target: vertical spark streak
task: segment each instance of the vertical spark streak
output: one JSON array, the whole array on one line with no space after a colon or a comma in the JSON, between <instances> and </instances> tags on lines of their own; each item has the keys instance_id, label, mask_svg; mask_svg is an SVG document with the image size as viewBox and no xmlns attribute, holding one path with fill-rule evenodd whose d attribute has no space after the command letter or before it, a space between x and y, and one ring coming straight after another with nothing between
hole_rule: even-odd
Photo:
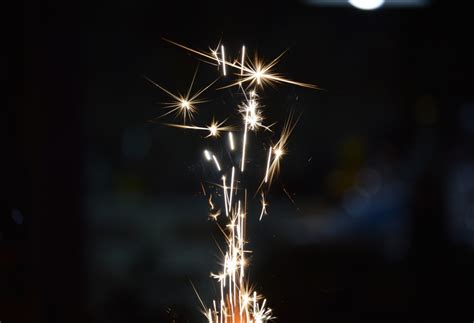
<instances>
[{"instance_id":1,"label":"vertical spark streak","mask_svg":"<svg viewBox=\"0 0 474 323\"><path fill-rule=\"evenodd\" d=\"M254 318L256 317L257 305L257 296L256 292L254 292L253 297L253 314Z\"/></svg>"},{"instance_id":2,"label":"vertical spark streak","mask_svg":"<svg viewBox=\"0 0 474 323\"><path fill-rule=\"evenodd\" d=\"M221 285L221 294L220 311L220 323L224 323L223 322L222 318L223 320L224 303L223 299L222 282Z\"/></svg>"},{"instance_id":3,"label":"vertical spark streak","mask_svg":"<svg viewBox=\"0 0 474 323\"><path fill-rule=\"evenodd\" d=\"M228 200L227 194L226 177L224 176L222 176L223 186L224 197L225 207L226 216L228 217L229 213Z\"/></svg>"},{"instance_id":4,"label":"vertical spark streak","mask_svg":"<svg viewBox=\"0 0 474 323\"><path fill-rule=\"evenodd\" d=\"M235 148L234 143L233 136L232 132L230 132L228 133L229 139L230 149L233 151Z\"/></svg>"},{"instance_id":5,"label":"vertical spark streak","mask_svg":"<svg viewBox=\"0 0 474 323\"><path fill-rule=\"evenodd\" d=\"M263 191L261 194L261 211L259 219L260 222L262 218L262 216L267 214L267 209L266 211L267 204L265 200L265 197Z\"/></svg>"},{"instance_id":6,"label":"vertical spark streak","mask_svg":"<svg viewBox=\"0 0 474 323\"><path fill-rule=\"evenodd\" d=\"M269 150L269 152L268 157L266 171L265 178L264 180L266 184L268 180L268 178L269 172L271 159L272 153L272 148L270 145Z\"/></svg>"},{"instance_id":7,"label":"vertical spark streak","mask_svg":"<svg viewBox=\"0 0 474 323\"><path fill-rule=\"evenodd\" d=\"M224 45L221 45L221 53L222 57L223 71L223 75L226 76L226 65L225 56Z\"/></svg>"},{"instance_id":8,"label":"vertical spark streak","mask_svg":"<svg viewBox=\"0 0 474 323\"><path fill-rule=\"evenodd\" d=\"M242 155L241 172L244 172L245 158L246 149L247 139L247 127L248 129L247 122L249 113L247 109L244 125L244 129L243 142Z\"/></svg>"},{"instance_id":9,"label":"vertical spark streak","mask_svg":"<svg viewBox=\"0 0 474 323\"><path fill-rule=\"evenodd\" d=\"M230 185L230 189L229 206L229 212L231 212L232 208L232 203L233 193L234 183L235 167L232 167L231 181Z\"/></svg>"},{"instance_id":10,"label":"vertical spark streak","mask_svg":"<svg viewBox=\"0 0 474 323\"><path fill-rule=\"evenodd\" d=\"M216 303L214 299L213 302L214 313L215 319L215 323L218 323L218 316L217 312Z\"/></svg>"},{"instance_id":11,"label":"vertical spark streak","mask_svg":"<svg viewBox=\"0 0 474 323\"><path fill-rule=\"evenodd\" d=\"M245 45L242 46L242 51L241 66L241 71L240 75L243 76L244 67L245 53Z\"/></svg>"},{"instance_id":12,"label":"vertical spark streak","mask_svg":"<svg viewBox=\"0 0 474 323\"><path fill-rule=\"evenodd\" d=\"M215 155L212 155L212 157L219 172L220 170L221 172L221 168L219 163Z\"/></svg>"}]
</instances>

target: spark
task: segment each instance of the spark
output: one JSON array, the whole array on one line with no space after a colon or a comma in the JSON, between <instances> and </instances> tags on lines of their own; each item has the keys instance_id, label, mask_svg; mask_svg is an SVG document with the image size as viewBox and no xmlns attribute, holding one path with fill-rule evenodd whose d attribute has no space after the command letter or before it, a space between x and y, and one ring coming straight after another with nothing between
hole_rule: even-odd
<instances>
[{"instance_id":1,"label":"spark","mask_svg":"<svg viewBox=\"0 0 474 323\"><path fill-rule=\"evenodd\" d=\"M186 124L187 120L194 120L194 115L197 111L197 105L207 102L206 100L199 99L202 93L211 87L217 80L216 80L200 90L193 94L191 93L195 80L198 69L196 69L186 95L179 94L174 94L146 76L142 76L152 84L160 89L172 98L171 102L164 103L164 108L168 109L170 110L159 117L163 117L171 114L175 114L175 116L182 116L183 120L183 124Z\"/></svg>"},{"instance_id":2,"label":"spark","mask_svg":"<svg viewBox=\"0 0 474 323\"><path fill-rule=\"evenodd\" d=\"M220 63L218 55L218 50L220 46L221 42L220 40L218 43L218 44L215 49L214 49L210 47L209 48L211 52L211 53L216 61L217 61L217 64L219 67Z\"/></svg>"},{"instance_id":3,"label":"spark","mask_svg":"<svg viewBox=\"0 0 474 323\"><path fill-rule=\"evenodd\" d=\"M263 192L261 192L261 211L259 219L259 221L261 221L263 216L266 215L267 215L267 209L266 209L268 205L265 200L265 197Z\"/></svg>"},{"instance_id":4,"label":"spark","mask_svg":"<svg viewBox=\"0 0 474 323\"><path fill-rule=\"evenodd\" d=\"M268 178L270 167L271 160L272 154L272 147L269 147L269 152L267 162L266 172L264 182L266 183L268 182Z\"/></svg>"},{"instance_id":5,"label":"spark","mask_svg":"<svg viewBox=\"0 0 474 323\"><path fill-rule=\"evenodd\" d=\"M234 187L234 181L235 171L235 167L232 167L232 171L230 187L230 191L229 206L229 212L231 212L232 208L232 202Z\"/></svg>"},{"instance_id":6,"label":"spark","mask_svg":"<svg viewBox=\"0 0 474 323\"><path fill-rule=\"evenodd\" d=\"M217 221L218 217L220 216L221 212L222 211L218 210L214 212L210 212L209 217L215 221Z\"/></svg>"},{"instance_id":7,"label":"spark","mask_svg":"<svg viewBox=\"0 0 474 323\"><path fill-rule=\"evenodd\" d=\"M282 184L282 186L283 190L286 195L288 198L292 203L293 204L295 205L295 201L294 200L291 196L290 194Z\"/></svg>"},{"instance_id":8,"label":"spark","mask_svg":"<svg viewBox=\"0 0 474 323\"><path fill-rule=\"evenodd\" d=\"M219 163L215 155L212 155L212 157L219 172L220 170L221 172L221 168Z\"/></svg>"},{"instance_id":9,"label":"spark","mask_svg":"<svg viewBox=\"0 0 474 323\"><path fill-rule=\"evenodd\" d=\"M242 103L239 107L239 111L243 117L246 125L248 125L249 130L253 131L257 131L261 127L266 130L271 131L270 126L266 126L262 123L264 119L260 106L255 98L257 96L253 90L250 94L250 98L247 99L245 103Z\"/></svg>"},{"instance_id":10,"label":"spark","mask_svg":"<svg viewBox=\"0 0 474 323\"><path fill-rule=\"evenodd\" d=\"M243 76L243 71L245 56L245 45L242 46L242 51L241 66L241 71L240 75Z\"/></svg>"},{"instance_id":11,"label":"spark","mask_svg":"<svg viewBox=\"0 0 474 323\"><path fill-rule=\"evenodd\" d=\"M211 211L215 209L215 206L212 201L212 194L210 194L208 202L209 202L210 209Z\"/></svg>"},{"instance_id":12,"label":"spark","mask_svg":"<svg viewBox=\"0 0 474 323\"><path fill-rule=\"evenodd\" d=\"M230 132L228 133L229 141L230 149L233 151L235 149L233 136L232 132Z\"/></svg>"},{"instance_id":13,"label":"spark","mask_svg":"<svg viewBox=\"0 0 474 323\"><path fill-rule=\"evenodd\" d=\"M248 130L247 120L249 113L250 112L246 111L246 117L244 121L244 131L243 140L242 155L241 166L241 170L242 174L244 171L245 163L245 159L247 140L247 128Z\"/></svg>"},{"instance_id":14,"label":"spark","mask_svg":"<svg viewBox=\"0 0 474 323\"><path fill-rule=\"evenodd\" d=\"M231 84L227 87L235 86L244 83L248 83L249 85L256 84L262 86L268 84L284 83L301 87L316 89L321 89L316 85L295 81L283 77L283 76L272 71L286 51L279 55L269 63L265 64L262 59L256 57L253 62L251 60L247 65L240 63L233 63L229 61L222 61L223 67L227 66L244 72L241 80ZM219 59L215 55L191 48L173 41L164 38L162 39L176 46L198 55L203 58L207 59L211 62L219 62Z\"/></svg>"},{"instance_id":15,"label":"spark","mask_svg":"<svg viewBox=\"0 0 474 323\"><path fill-rule=\"evenodd\" d=\"M204 150L204 154L206 159L209 161L212 159L211 155L208 150Z\"/></svg>"},{"instance_id":16,"label":"spark","mask_svg":"<svg viewBox=\"0 0 474 323\"><path fill-rule=\"evenodd\" d=\"M228 217L229 213L228 200L227 193L226 178L227 177L223 176L222 177L223 186L222 186L224 194L224 200L226 216Z\"/></svg>"},{"instance_id":17,"label":"spark","mask_svg":"<svg viewBox=\"0 0 474 323\"><path fill-rule=\"evenodd\" d=\"M209 217L215 221L217 221L218 217L220 216L221 212L220 210L216 210L216 208L213 202L212 201L212 194L210 194L208 201L210 208L210 212Z\"/></svg>"},{"instance_id":18,"label":"spark","mask_svg":"<svg viewBox=\"0 0 474 323\"><path fill-rule=\"evenodd\" d=\"M222 59L223 71L223 75L226 76L226 67L225 54L224 47L225 46L221 45L221 51Z\"/></svg>"},{"instance_id":19,"label":"spark","mask_svg":"<svg viewBox=\"0 0 474 323\"><path fill-rule=\"evenodd\" d=\"M276 158L277 160L281 158L281 157L284 153L285 152L281 149L283 148L277 147L276 146L274 152L275 156L275 160Z\"/></svg>"},{"instance_id":20,"label":"spark","mask_svg":"<svg viewBox=\"0 0 474 323\"><path fill-rule=\"evenodd\" d=\"M273 151L273 158L271 162L268 161L272 158L271 157L270 153L267 162L267 167L264 179L261 183L259 189L260 189L265 182L269 186L270 186L274 177L279 173L280 167L280 162L282 158L286 153L287 145L288 140L296 125L299 119L299 117L295 119L294 115L290 111L290 114L284 125L279 138L276 144L271 148Z\"/></svg>"},{"instance_id":21,"label":"spark","mask_svg":"<svg viewBox=\"0 0 474 323\"><path fill-rule=\"evenodd\" d=\"M213 121L211 124L205 127L192 125L184 125L179 124L165 123L165 125L172 127L184 129L187 129L203 131L207 131L210 133L204 138L214 137L218 137L220 136L220 132L227 132L232 131L233 128L229 126L224 126L225 121L218 123L220 122Z\"/></svg>"}]
</instances>

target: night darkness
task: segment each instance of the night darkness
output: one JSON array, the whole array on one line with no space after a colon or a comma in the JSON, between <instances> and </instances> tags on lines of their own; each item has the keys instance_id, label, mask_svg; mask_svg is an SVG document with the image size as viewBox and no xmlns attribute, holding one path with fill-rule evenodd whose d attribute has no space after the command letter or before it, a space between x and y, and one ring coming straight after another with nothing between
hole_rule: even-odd
<instances>
[{"instance_id":1,"label":"night darkness","mask_svg":"<svg viewBox=\"0 0 474 323\"><path fill-rule=\"evenodd\" d=\"M473 322L474 310L474 62L471 6L457 1L426 1L422 7L385 7L367 12L348 5L332 6L320 1L201 2L121 0L96 2L38 1L19 5L4 64L8 107L3 114L8 136L3 149L4 168L0 229L0 323L149 322L172 323L205 322L190 282L194 283L204 300L210 301L218 289L208 274L217 268L218 253L214 240L219 234L207 217L207 202L199 186L206 172L202 160L203 137L150 121L164 112L159 104L167 99L165 94L144 79L144 75L173 90L186 88L198 64L196 57L162 40L162 36L199 49L207 49L222 39L231 52L237 53L241 45L270 59L289 49L276 69L291 79L319 85L324 91L282 85L265 90L266 114L270 120L281 120L291 108L302 116L289 142L289 153L282 162L282 172L269 194L269 214L264 223L249 224L250 247L253 251L250 278L267 299L279 322ZM200 88L213 79L217 71L201 62L197 79ZM211 94L213 112L218 104L233 104L231 89Z\"/></svg>"}]
</instances>

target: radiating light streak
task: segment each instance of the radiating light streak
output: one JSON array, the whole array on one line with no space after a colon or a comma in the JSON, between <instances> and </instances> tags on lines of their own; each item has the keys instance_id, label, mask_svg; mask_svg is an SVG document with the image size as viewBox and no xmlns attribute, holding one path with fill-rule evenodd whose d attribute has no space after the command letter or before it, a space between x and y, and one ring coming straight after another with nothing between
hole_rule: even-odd
<instances>
[{"instance_id":1,"label":"radiating light streak","mask_svg":"<svg viewBox=\"0 0 474 323\"><path fill-rule=\"evenodd\" d=\"M246 118L244 124L244 131L242 149L242 155L241 168L241 172L244 172L245 162L246 149L247 141L247 133L248 125L247 127L248 110L246 113Z\"/></svg>"},{"instance_id":2,"label":"radiating light streak","mask_svg":"<svg viewBox=\"0 0 474 323\"><path fill-rule=\"evenodd\" d=\"M191 95L192 88L194 84L197 72L197 68L192 79L191 83L185 96L179 94L174 94L146 76L142 76L149 82L163 91L171 97L174 100L164 104L164 108L168 109L170 110L159 117L163 117L173 113L177 116L183 116L183 123L186 124L187 120L194 120L194 115L197 111L197 105L208 101L199 99L199 96L213 85L218 79L208 85L195 93L196 94Z\"/></svg>"},{"instance_id":3,"label":"radiating light streak","mask_svg":"<svg viewBox=\"0 0 474 323\"><path fill-rule=\"evenodd\" d=\"M288 192L284 186L282 186L284 192L288 198L292 203L293 204L295 205L295 201L294 200L291 196L289 192Z\"/></svg>"},{"instance_id":4,"label":"radiating light streak","mask_svg":"<svg viewBox=\"0 0 474 323\"><path fill-rule=\"evenodd\" d=\"M210 51L216 61L218 66L220 65L220 61L218 55L218 51L221 43L221 39L218 43L218 44L215 49L212 49L210 46L209 49Z\"/></svg>"},{"instance_id":5,"label":"radiating light streak","mask_svg":"<svg viewBox=\"0 0 474 323\"><path fill-rule=\"evenodd\" d=\"M226 181L226 177L224 176L222 176L223 187L224 196L224 200L226 216L228 217L229 215L229 207L228 202L229 204L228 197Z\"/></svg>"},{"instance_id":6,"label":"radiating light streak","mask_svg":"<svg viewBox=\"0 0 474 323\"><path fill-rule=\"evenodd\" d=\"M243 71L245 70L243 70L245 58L245 45L243 45L242 48L241 66L241 71L240 75L243 76Z\"/></svg>"},{"instance_id":7,"label":"radiating light streak","mask_svg":"<svg viewBox=\"0 0 474 323\"><path fill-rule=\"evenodd\" d=\"M288 140L298 121L299 121L300 115L296 120L292 112L290 112L289 116L285 122L279 138L277 142L273 147L273 158L271 162L269 168L267 165L267 170L264 178L259 186L259 190L265 184L270 186L274 177L279 173L280 167L280 162L282 158L286 153L287 145Z\"/></svg>"},{"instance_id":8,"label":"radiating light streak","mask_svg":"<svg viewBox=\"0 0 474 323\"><path fill-rule=\"evenodd\" d=\"M221 45L221 53L222 57L223 71L223 75L226 76L226 63L227 65L225 58L225 54L224 45Z\"/></svg>"},{"instance_id":9,"label":"radiating light streak","mask_svg":"<svg viewBox=\"0 0 474 323\"><path fill-rule=\"evenodd\" d=\"M267 208L268 204L266 203L264 194L265 193L261 192L261 211L259 219L259 221L261 221L263 216L266 215L267 215Z\"/></svg>"},{"instance_id":10,"label":"radiating light streak","mask_svg":"<svg viewBox=\"0 0 474 323\"><path fill-rule=\"evenodd\" d=\"M229 143L231 151L233 151L235 149L233 136L232 132L229 132L228 135L229 139Z\"/></svg>"},{"instance_id":11,"label":"radiating light streak","mask_svg":"<svg viewBox=\"0 0 474 323\"><path fill-rule=\"evenodd\" d=\"M224 66L228 66L236 69L244 71L242 80L238 81L229 85L230 86L234 86L247 82L251 85L257 83L261 85L280 83L285 83L297 86L315 89L321 89L316 85L295 81L287 79L280 75L272 72L272 68L277 64L285 52L284 52L266 65L261 59L257 58L252 62L251 60L248 65L243 65L239 63L233 63L229 61L224 61L222 62ZM164 38L162 39L174 45L208 59L211 61L216 62L220 60L211 54L202 51L196 50L173 41Z\"/></svg>"},{"instance_id":12,"label":"radiating light streak","mask_svg":"<svg viewBox=\"0 0 474 323\"><path fill-rule=\"evenodd\" d=\"M184 129L187 129L203 131L207 131L210 133L204 138L214 137L218 137L220 136L220 132L225 132L232 131L233 128L229 126L224 126L222 125L226 122L224 121L219 123L214 121L208 126L204 127L200 126L188 125L175 124L169 123L163 123L166 125L172 127Z\"/></svg>"},{"instance_id":13,"label":"radiating light streak","mask_svg":"<svg viewBox=\"0 0 474 323\"><path fill-rule=\"evenodd\" d=\"M266 172L265 174L265 178L264 180L266 184L268 181L268 176L270 168L270 164L272 155L272 148L270 145L269 150L267 162Z\"/></svg>"},{"instance_id":14,"label":"radiating light streak","mask_svg":"<svg viewBox=\"0 0 474 323\"><path fill-rule=\"evenodd\" d=\"M232 167L231 179L230 188L229 208L229 212L233 211L232 210L232 202L234 190L234 181L235 171L235 167Z\"/></svg>"},{"instance_id":15,"label":"radiating light streak","mask_svg":"<svg viewBox=\"0 0 474 323\"><path fill-rule=\"evenodd\" d=\"M212 157L219 172L220 170L221 172L221 168L219 163L215 155L212 155Z\"/></svg>"}]
</instances>

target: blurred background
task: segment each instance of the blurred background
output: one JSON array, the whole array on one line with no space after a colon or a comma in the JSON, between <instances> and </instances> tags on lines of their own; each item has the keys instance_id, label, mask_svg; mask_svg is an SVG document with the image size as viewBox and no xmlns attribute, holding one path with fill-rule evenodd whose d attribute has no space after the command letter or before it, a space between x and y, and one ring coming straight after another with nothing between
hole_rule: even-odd
<instances>
[{"instance_id":1,"label":"blurred background","mask_svg":"<svg viewBox=\"0 0 474 323\"><path fill-rule=\"evenodd\" d=\"M302 115L282 165L282 173L269 194L269 215L263 222L249 221L249 240L253 251L250 279L267 298L279 322L428 321L471 322L474 318L474 129L472 12L467 2L415 0L318 0L213 2L141 1L64 2L51 0L17 5L18 18L6 37L10 44L2 64L7 76L8 105L3 118L7 136L3 182L5 194L0 220L0 322L204 322L190 280L208 303L217 291L208 272L217 270L216 228L207 218L207 200L201 194L203 138L191 133L148 122L164 112L159 103L168 100L164 93L143 79L144 74L171 90L185 91L197 65L196 58L162 40L162 36L203 50L221 41L235 54L242 44L270 60L289 48L277 70L294 79L324 87L323 92L283 85L264 92L268 120L280 120L291 108ZM201 87L218 75L214 68L201 64L196 83ZM233 89L205 96L230 107L237 102L227 101Z\"/></svg>"}]
</instances>

